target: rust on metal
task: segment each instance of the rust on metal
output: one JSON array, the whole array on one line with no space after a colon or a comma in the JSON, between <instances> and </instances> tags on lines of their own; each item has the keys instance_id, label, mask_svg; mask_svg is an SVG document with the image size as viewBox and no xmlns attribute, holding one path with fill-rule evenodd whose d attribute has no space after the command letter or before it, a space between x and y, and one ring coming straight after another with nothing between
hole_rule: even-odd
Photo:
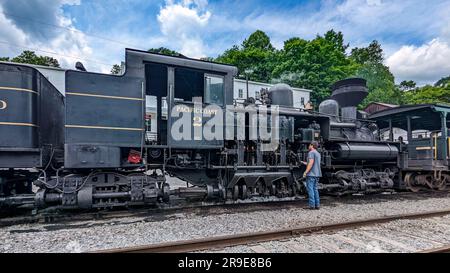
<instances>
[{"instance_id":1,"label":"rust on metal","mask_svg":"<svg viewBox=\"0 0 450 273\"><path fill-rule=\"evenodd\" d=\"M437 211L396 215L390 216L353 221L314 226L292 228L269 231L230 235L199 239L180 241L148 245L144 246L129 247L95 251L95 253L173 253L197 251L215 248L221 248L240 245L275 240L279 240L300 235L304 235L321 232L334 231L345 229L349 229L364 226L384 223L397 220L408 219L414 219L436 217L442 216L450 214L450 210Z\"/></svg>"},{"instance_id":2,"label":"rust on metal","mask_svg":"<svg viewBox=\"0 0 450 273\"><path fill-rule=\"evenodd\" d=\"M441 247L429 249L417 252L420 253L450 253L450 245L446 245Z\"/></svg>"}]
</instances>

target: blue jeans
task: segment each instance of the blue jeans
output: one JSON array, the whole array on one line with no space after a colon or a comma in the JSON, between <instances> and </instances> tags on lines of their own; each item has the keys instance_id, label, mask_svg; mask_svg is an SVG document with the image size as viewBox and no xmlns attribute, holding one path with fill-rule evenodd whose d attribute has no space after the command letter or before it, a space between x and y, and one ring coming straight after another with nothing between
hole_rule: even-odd
<instances>
[{"instance_id":1,"label":"blue jeans","mask_svg":"<svg viewBox=\"0 0 450 273\"><path fill-rule=\"evenodd\" d=\"M320 207L320 199L317 187L319 179L319 177L315 177L309 176L306 179L306 186L308 194L309 207L313 208L316 207Z\"/></svg>"}]
</instances>

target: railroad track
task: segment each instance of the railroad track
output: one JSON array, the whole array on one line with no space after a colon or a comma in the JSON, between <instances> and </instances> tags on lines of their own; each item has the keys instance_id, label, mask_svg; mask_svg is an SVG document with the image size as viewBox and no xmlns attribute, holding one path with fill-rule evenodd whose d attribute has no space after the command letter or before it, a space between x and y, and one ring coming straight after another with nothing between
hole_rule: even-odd
<instances>
[{"instance_id":1,"label":"railroad track","mask_svg":"<svg viewBox=\"0 0 450 273\"><path fill-rule=\"evenodd\" d=\"M230 247L241 245L247 245L258 244L263 242L284 240L299 236L309 235L327 232L336 232L342 230L356 229L361 227L382 224L400 220L421 219L445 216L450 214L450 210L442 210L422 213L404 214L391 216L338 223L314 226L292 228L261 232L249 233L214 237L202 239L189 240L141 246L120 248L96 251L102 253L168 253L191 252ZM430 249L429 252L446 252L450 251L450 246L437 249Z\"/></svg>"},{"instance_id":2,"label":"railroad track","mask_svg":"<svg viewBox=\"0 0 450 273\"><path fill-rule=\"evenodd\" d=\"M450 253L450 245L445 245L445 246L434 248L424 250L417 252L420 253Z\"/></svg>"},{"instance_id":3,"label":"railroad track","mask_svg":"<svg viewBox=\"0 0 450 273\"><path fill-rule=\"evenodd\" d=\"M305 198L297 198L295 199L253 201L249 202L231 201L226 203L220 202L216 203L212 202L195 202L189 203L183 200L177 200L175 205L162 205L157 207L145 208L137 208L125 210L103 210L95 212L88 212L82 211L70 212L58 210L53 210L49 212L44 211L33 215L28 214L19 216L9 217L0 217L0 227L10 226L22 224L47 223L67 223L79 221L106 220L118 218L135 217L145 217L157 214L185 213L195 211L214 212L214 210L244 210L260 209L287 208L295 206L305 205ZM379 193L367 195L345 196L339 197L325 196L321 197L323 205L332 202L345 202L357 200L365 200L369 201L374 198L378 198L384 200L388 200L391 198L420 198L448 196L449 191L440 191L436 192L422 192L418 193L408 192L396 192L393 194L387 194Z\"/></svg>"},{"instance_id":4,"label":"railroad track","mask_svg":"<svg viewBox=\"0 0 450 273\"><path fill-rule=\"evenodd\" d=\"M259 201L242 203L244 202L217 203L209 202L196 202L185 204L168 206L163 204L157 207L138 208L134 208L118 210L103 210L95 212L85 212L81 211L73 212L63 211L45 212L32 215L25 215L21 216L0 218L0 227L22 224L45 223L65 223L79 221L102 220L131 217L146 217L151 215L160 214L183 213L195 211L206 211L220 209L250 209L254 208L269 209L272 207L282 207L299 205L305 203L305 198L300 199L278 200L267 201L263 202Z\"/></svg>"}]
</instances>

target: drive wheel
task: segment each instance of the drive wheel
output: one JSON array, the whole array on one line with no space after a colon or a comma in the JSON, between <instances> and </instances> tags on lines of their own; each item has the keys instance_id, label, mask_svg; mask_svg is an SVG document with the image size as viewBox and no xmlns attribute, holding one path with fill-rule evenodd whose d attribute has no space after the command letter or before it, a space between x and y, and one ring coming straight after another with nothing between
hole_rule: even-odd
<instances>
[{"instance_id":1,"label":"drive wheel","mask_svg":"<svg viewBox=\"0 0 450 273\"><path fill-rule=\"evenodd\" d=\"M248 194L247 193L247 188L245 184L243 185L242 186L242 195L241 195L243 200L247 199Z\"/></svg>"},{"instance_id":2,"label":"drive wheel","mask_svg":"<svg viewBox=\"0 0 450 273\"><path fill-rule=\"evenodd\" d=\"M237 200L239 197L239 189L238 185L235 185L233 189L233 200Z\"/></svg>"},{"instance_id":3,"label":"drive wheel","mask_svg":"<svg viewBox=\"0 0 450 273\"><path fill-rule=\"evenodd\" d=\"M421 188L413 185L414 183L415 177L413 173L407 173L404 178L405 184L407 189L413 192L419 192Z\"/></svg>"}]
</instances>

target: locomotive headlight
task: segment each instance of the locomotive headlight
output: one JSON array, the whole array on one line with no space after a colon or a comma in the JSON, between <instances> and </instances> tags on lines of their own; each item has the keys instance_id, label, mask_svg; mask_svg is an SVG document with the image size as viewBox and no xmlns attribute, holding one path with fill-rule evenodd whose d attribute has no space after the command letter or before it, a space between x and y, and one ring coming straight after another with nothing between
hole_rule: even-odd
<instances>
[{"instance_id":1,"label":"locomotive headlight","mask_svg":"<svg viewBox=\"0 0 450 273\"><path fill-rule=\"evenodd\" d=\"M7 102L4 100L0 100L0 110L3 110L7 108Z\"/></svg>"}]
</instances>

